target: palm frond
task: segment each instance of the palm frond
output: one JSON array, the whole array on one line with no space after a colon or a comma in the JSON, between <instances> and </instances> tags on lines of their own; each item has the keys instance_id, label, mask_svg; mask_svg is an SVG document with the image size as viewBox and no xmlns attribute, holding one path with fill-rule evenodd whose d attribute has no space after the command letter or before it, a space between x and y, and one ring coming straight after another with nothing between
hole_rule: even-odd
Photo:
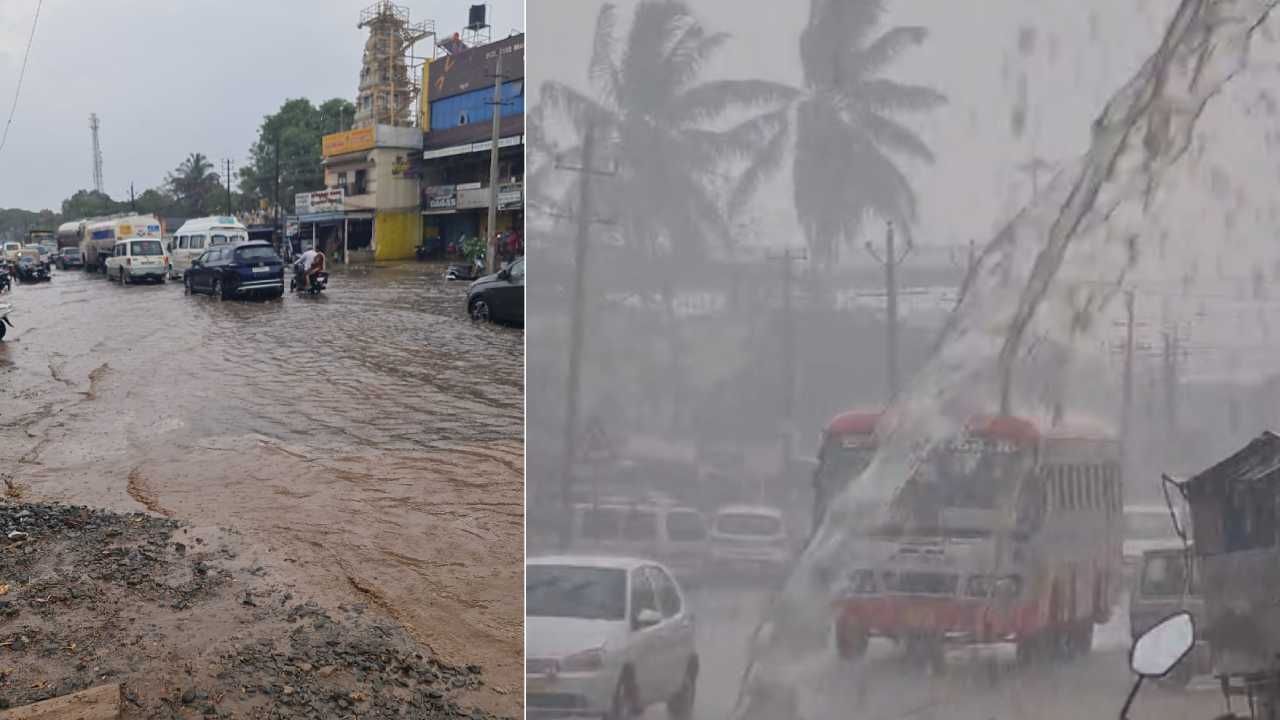
<instances>
[{"instance_id":1,"label":"palm frond","mask_svg":"<svg viewBox=\"0 0 1280 720\"><path fill-rule=\"evenodd\" d=\"M681 93L675 100L665 119L676 125L696 124L715 119L734 108L752 108L791 102L799 95L799 91L784 84L761 80L728 80L702 83Z\"/></svg>"},{"instance_id":2,"label":"palm frond","mask_svg":"<svg viewBox=\"0 0 1280 720\"><path fill-rule=\"evenodd\" d=\"M584 131L587 126L592 125L601 130L612 126L616 121L615 113L588 96L567 85L553 81L548 81L542 87L540 93L540 104L548 109L560 111L579 131Z\"/></svg>"},{"instance_id":3,"label":"palm frond","mask_svg":"<svg viewBox=\"0 0 1280 720\"><path fill-rule=\"evenodd\" d=\"M589 76L592 83L602 94L607 102L616 103L620 89L620 79L616 59L616 38L615 34L616 20L616 7L611 3L605 3L598 14L589 69Z\"/></svg>"},{"instance_id":4,"label":"palm frond","mask_svg":"<svg viewBox=\"0 0 1280 720\"><path fill-rule=\"evenodd\" d=\"M854 87L847 90L851 98L854 102L879 111L894 112L916 112L933 109L946 103L947 99L942 93L927 87L907 84L885 79L862 80Z\"/></svg>"},{"instance_id":5,"label":"palm frond","mask_svg":"<svg viewBox=\"0 0 1280 720\"><path fill-rule=\"evenodd\" d=\"M895 122L876 113L868 113L863 116L862 121L868 136L882 146L932 164L935 158L932 152L922 139L910 130Z\"/></svg>"},{"instance_id":6,"label":"palm frond","mask_svg":"<svg viewBox=\"0 0 1280 720\"><path fill-rule=\"evenodd\" d=\"M748 166L743 170L731 192L728 205L730 216L739 214L754 195L765 178L775 173L782 165L790 138L790 123L784 122L776 130L773 135L759 150ZM785 108L782 113L787 114Z\"/></svg>"},{"instance_id":7,"label":"palm frond","mask_svg":"<svg viewBox=\"0 0 1280 720\"><path fill-rule=\"evenodd\" d=\"M927 36L926 28L918 26L903 26L893 28L882 35L864 50L858 53L858 64L869 74L882 68L894 60L907 48L921 44Z\"/></svg>"}]
</instances>

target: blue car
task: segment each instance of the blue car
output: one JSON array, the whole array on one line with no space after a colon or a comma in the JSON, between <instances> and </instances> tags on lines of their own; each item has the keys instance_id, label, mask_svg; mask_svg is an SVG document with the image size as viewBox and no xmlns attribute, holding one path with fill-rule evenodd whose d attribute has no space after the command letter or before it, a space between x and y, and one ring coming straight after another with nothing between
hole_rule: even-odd
<instances>
[{"instance_id":1,"label":"blue car","mask_svg":"<svg viewBox=\"0 0 1280 720\"><path fill-rule=\"evenodd\" d=\"M284 263L268 241L251 241L242 243L218 245L207 250L195 260L184 275L184 286L187 293L207 293L220 300L252 296L278 298L284 294Z\"/></svg>"}]
</instances>

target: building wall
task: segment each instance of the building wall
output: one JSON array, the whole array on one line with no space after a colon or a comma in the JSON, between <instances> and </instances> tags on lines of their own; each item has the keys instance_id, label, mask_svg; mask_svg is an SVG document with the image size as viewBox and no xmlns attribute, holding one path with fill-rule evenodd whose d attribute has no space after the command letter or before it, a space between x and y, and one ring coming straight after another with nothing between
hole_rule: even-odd
<instances>
[{"instance_id":1,"label":"building wall","mask_svg":"<svg viewBox=\"0 0 1280 720\"><path fill-rule=\"evenodd\" d=\"M377 148L372 152L373 160L370 179L373 184L369 191L375 195L374 206L378 211L393 210L417 209L420 202L420 187L418 177L404 173L412 163L414 154L420 154L420 150L400 148ZM397 157L401 158L401 165L397 173Z\"/></svg>"},{"instance_id":2,"label":"building wall","mask_svg":"<svg viewBox=\"0 0 1280 720\"><path fill-rule=\"evenodd\" d=\"M422 237L422 217L418 209L414 208L401 211L380 211L376 213L374 224L374 258L379 261L392 260L401 260L413 258Z\"/></svg>"}]
</instances>

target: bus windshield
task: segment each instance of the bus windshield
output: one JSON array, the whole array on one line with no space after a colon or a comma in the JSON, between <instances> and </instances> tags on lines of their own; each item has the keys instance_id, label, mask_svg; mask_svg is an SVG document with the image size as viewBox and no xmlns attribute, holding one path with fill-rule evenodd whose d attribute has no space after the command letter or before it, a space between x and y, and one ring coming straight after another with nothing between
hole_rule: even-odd
<instances>
[{"instance_id":1,"label":"bus windshield","mask_svg":"<svg viewBox=\"0 0 1280 720\"><path fill-rule=\"evenodd\" d=\"M927 456L917 471L905 484L896 501L898 512L928 527L937 527L940 523L939 513L948 509L971 510L995 510L1007 506L1018 489L1018 479L1031 473L1032 453L1013 446L966 440L936 446Z\"/></svg>"}]
</instances>

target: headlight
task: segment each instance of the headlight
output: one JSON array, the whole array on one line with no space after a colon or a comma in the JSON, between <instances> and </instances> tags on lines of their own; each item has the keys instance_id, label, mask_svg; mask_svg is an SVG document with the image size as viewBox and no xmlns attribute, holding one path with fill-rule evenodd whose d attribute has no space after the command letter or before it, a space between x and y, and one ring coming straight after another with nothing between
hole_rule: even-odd
<instances>
[{"instance_id":1,"label":"headlight","mask_svg":"<svg viewBox=\"0 0 1280 720\"><path fill-rule=\"evenodd\" d=\"M587 672L599 670L603 667L605 654L602 648L594 648L571 655L563 659L560 663L560 669L564 672Z\"/></svg>"}]
</instances>

